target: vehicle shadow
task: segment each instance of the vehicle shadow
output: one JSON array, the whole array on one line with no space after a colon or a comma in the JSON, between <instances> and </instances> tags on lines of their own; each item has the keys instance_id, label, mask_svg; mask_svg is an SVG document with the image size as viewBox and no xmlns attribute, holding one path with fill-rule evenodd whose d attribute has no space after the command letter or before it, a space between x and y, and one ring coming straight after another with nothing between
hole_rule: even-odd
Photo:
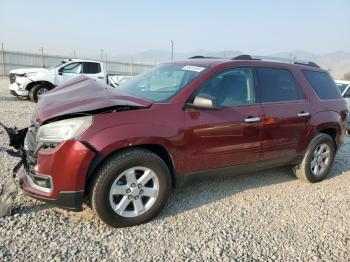
<instances>
[{"instance_id":1,"label":"vehicle shadow","mask_svg":"<svg viewBox=\"0 0 350 262\"><path fill-rule=\"evenodd\" d=\"M229 177L221 177L213 178L209 180L193 181L181 188L174 189L169 200L167 205L161 213L156 219L161 219L181 213L203 206L251 189L255 189L290 182L297 179L294 175L290 167L281 167L258 172L238 175ZM326 180L331 180L341 175L350 170L350 157L344 159L343 155L338 154L332 169ZM299 181L301 182L295 181L302 184L307 182ZM346 148L342 150L350 151ZM340 152L343 154L346 152Z\"/></svg>"},{"instance_id":2,"label":"vehicle shadow","mask_svg":"<svg viewBox=\"0 0 350 262\"><path fill-rule=\"evenodd\" d=\"M296 180L290 168L285 167L252 173L235 175L236 176L227 176L208 179L199 181L200 182L193 181L180 188L174 189L170 197L167 205L161 213L156 219L161 219L191 210L220 200L248 190L269 186Z\"/></svg>"},{"instance_id":3,"label":"vehicle shadow","mask_svg":"<svg viewBox=\"0 0 350 262\"><path fill-rule=\"evenodd\" d=\"M14 96L10 97L11 96L0 96L0 101L21 101L25 100L23 101L28 100L23 98L18 98Z\"/></svg>"},{"instance_id":4,"label":"vehicle shadow","mask_svg":"<svg viewBox=\"0 0 350 262\"><path fill-rule=\"evenodd\" d=\"M36 204L28 206L18 206L12 209L12 215L20 214L18 215L25 214L36 213L44 210L48 210L54 208L51 205L41 202L38 201Z\"/></svg>"}]
</instances>

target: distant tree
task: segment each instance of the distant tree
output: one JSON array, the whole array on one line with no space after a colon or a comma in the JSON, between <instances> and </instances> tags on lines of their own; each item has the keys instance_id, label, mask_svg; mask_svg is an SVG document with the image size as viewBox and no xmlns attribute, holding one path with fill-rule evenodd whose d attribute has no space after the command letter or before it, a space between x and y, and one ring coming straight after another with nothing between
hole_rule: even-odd
<instances>
[{"instance_id":1,"label":"distant tree","mask_svg":"<svg viewBox=\"0 0 350 262\"><path fill-rule=\"evenodd\" d=\"M350 81L350 72L348 72L344 74L343 79L349 81Z\"/></svg>"}]
</instances>

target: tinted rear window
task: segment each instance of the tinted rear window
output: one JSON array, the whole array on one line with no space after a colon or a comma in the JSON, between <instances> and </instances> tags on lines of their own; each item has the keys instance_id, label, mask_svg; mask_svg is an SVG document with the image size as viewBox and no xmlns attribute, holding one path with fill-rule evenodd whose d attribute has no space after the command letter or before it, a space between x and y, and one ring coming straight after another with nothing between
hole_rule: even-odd
<instances>
[{"instance_id":1,"label":"tinted rear window","mask_svg":"<svg viewBox=\"0 0 350 262\"><path fill-rule=\"evenodd\" d=\"M296 101L304 98L300 89L294 78L290 72L286 69L276 68L256 68L256 72L258 87L258 99L260 103L281 102Z\"/></svg>"},{"instance_id":2,"label":"tinted rear window","mask_svg":"<svg viewBox=\"0 0 350 262\"><path fill-rule=\"evenodd\" d=\"M320 99L337 99L341 97L340 91L339 90L334 81L331 77L327 72L322 72L303 70L303 72L308 81Z\"/></svg>"},{"instance_id":3,"label":"tinted rear window","mask_svg":"<svg viewBox=\"0 0 350 262\"><path fill-rule=\"evenodd\" d=\"M89 62L84 62L84 73L87 74L96 74L101 72L100 64L99 63Z\"/></svg>"}]
</instances>

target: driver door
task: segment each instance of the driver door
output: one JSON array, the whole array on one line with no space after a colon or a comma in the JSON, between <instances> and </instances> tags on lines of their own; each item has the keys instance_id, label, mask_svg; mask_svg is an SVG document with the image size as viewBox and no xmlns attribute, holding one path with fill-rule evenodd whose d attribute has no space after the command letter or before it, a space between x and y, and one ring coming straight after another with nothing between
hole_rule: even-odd
<instances>
[{"instance_id":1,"label":"driver door","mask_svg":"<svg viewBox=\"0 0 350 262\"><path fill-rule=\"evenodd\" d=\"M189 173L255 162L261 160L261 137L263 112L261 105L255 103L255 95L253 83L253 73L251 68L234 68L223 71L210 79L201 87L195 96L210 97L214 102L216 109L212 110L204 109L194 109L188 108L185 112L185 168L185 173Z\"/></svg>"},{"instance_id":2,"label":"driver door","mask_svg":"<svg viewBox=\"0 0 350 262\"><path fill-rule=\"evenodd\" d=\"M56 85L59 85L68 80L79 75L80 74L82 74L83 70L83 66L81 62L74 62L61 67L58 71Z\"/></svg>"}]
</instances>

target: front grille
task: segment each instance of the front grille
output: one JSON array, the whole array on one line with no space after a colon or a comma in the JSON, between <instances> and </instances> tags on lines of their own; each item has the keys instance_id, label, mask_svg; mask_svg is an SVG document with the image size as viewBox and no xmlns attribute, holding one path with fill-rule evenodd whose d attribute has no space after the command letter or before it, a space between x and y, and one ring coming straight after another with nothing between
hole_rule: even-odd
<instances>
[{"instance_id":1,"label":"front grille","mask_svg":"<svg viewBox=\"0 0 350 262\"><path fill-rule=\"evenodd\" d=\"M9 76L10 80L10 84L14 83L15 82L15 78L16 78L15 74L11 73L10 74Z\"/></svg>"}]
</instances>

